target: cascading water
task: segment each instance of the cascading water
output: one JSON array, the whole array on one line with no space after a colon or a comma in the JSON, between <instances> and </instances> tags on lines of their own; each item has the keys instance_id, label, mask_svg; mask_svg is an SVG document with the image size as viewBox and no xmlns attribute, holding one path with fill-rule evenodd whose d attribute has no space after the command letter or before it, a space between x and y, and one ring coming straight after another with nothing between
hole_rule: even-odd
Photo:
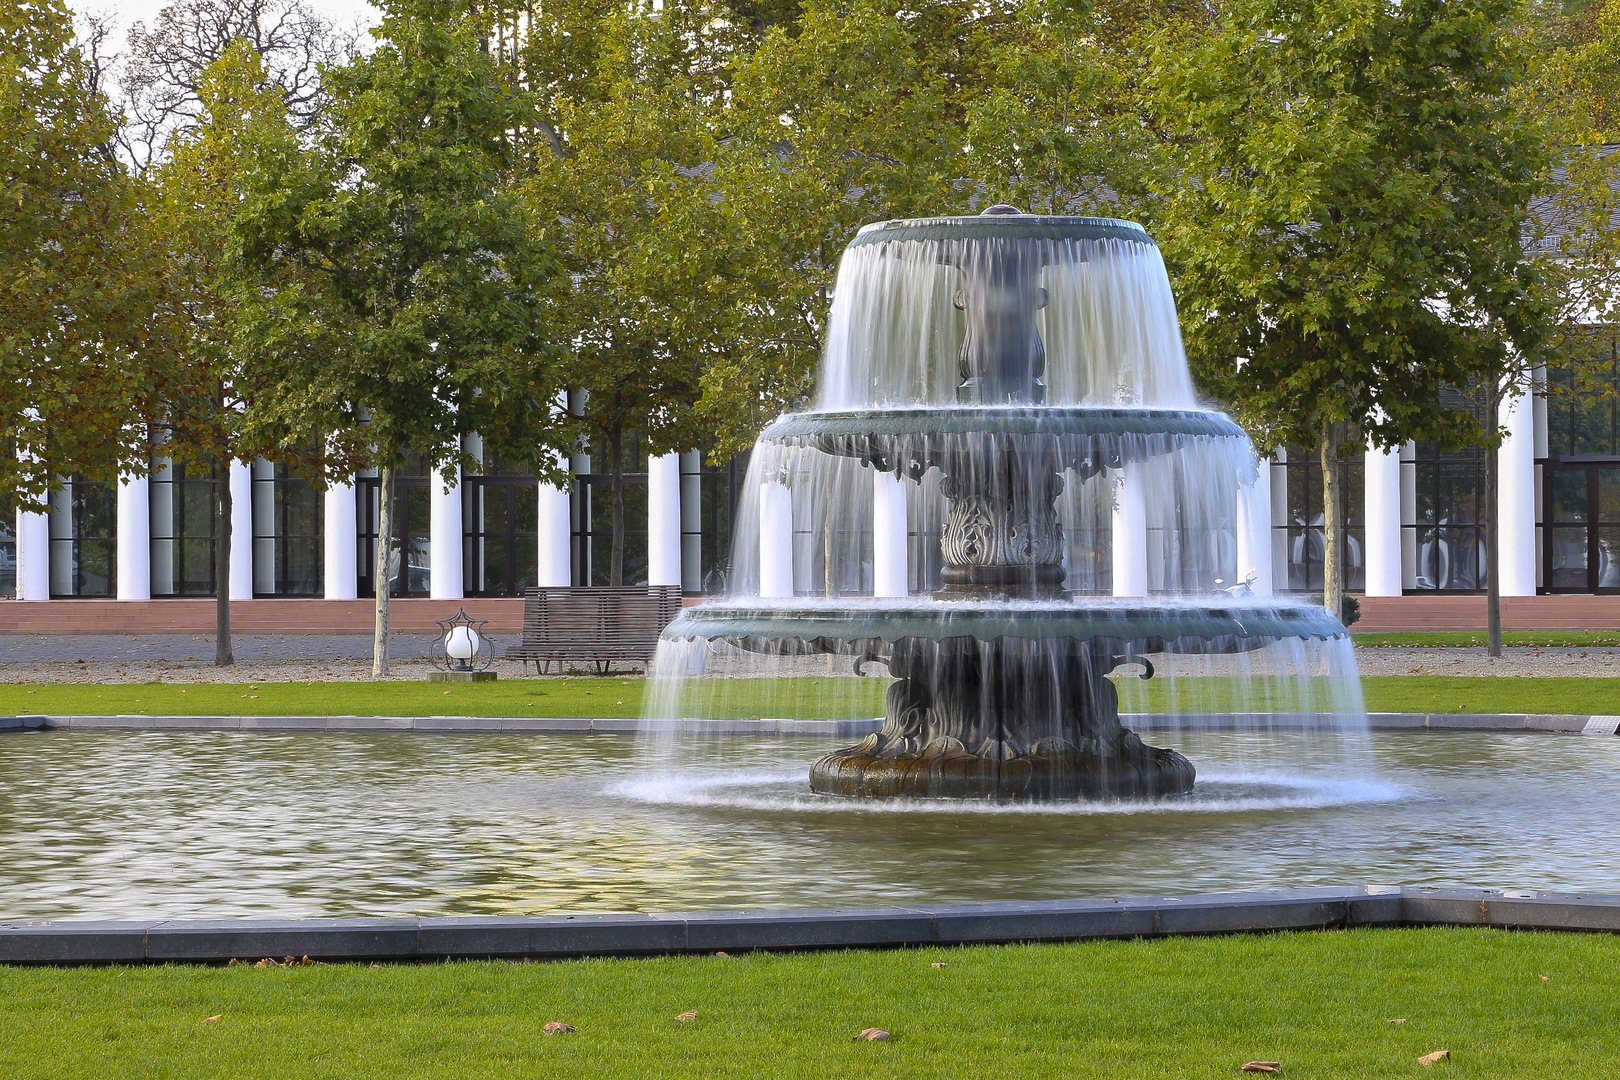
<instances>
[{"instance_id":1,"label":"cascading water","mask_svg":"<svg viewBox=\"0 0 1620 1080\"><path fill-rule=\"evenodd\" d=\"M845 252L834 294L817 409L780 418L759 436L735 519L730 596L686 611L663 633L650 709L658 717L711 717L769 699L769 709L856 717L871 707L870 680L841 679L809 656L843 657L849 675L887 669L882 729L813 763L809 786L823 795L1019 800L1176 795L1193 790L1195 766L1179 749L1146 745L1121 715L1182 745L1224 758L1291 753L1324 765L1352 764L1364 746L1365 725L1346 630L1320 606L1256 596L1238 582L1270 548L1269 508L1252 505L1259 465L1247 436L1225 415L1197 407L1163 263L1151 238L1133 222L1036 216L996 206L977 217L892 221L864 227ZM1155 673L1158 692L1115 672Z\"/></svg>"}]
</instances>

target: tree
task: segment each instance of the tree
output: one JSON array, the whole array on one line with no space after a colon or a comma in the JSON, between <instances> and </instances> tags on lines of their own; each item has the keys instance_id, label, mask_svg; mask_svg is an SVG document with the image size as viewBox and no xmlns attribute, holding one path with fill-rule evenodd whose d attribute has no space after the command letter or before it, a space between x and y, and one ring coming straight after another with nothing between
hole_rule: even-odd
<instances>
[{"instance_id":1,"label":"tree","mask_svg":"<svg viewBox=\"0 0 1620 1080\"><path fill-rule=\"evenodd\" d=\"M608 460L593 459L593 469L612 474L610 584L624 584L626 445L639 430L653 454L690 448L703 436L695 412L704 368L724 348L724 217L717 206L710 168L717 151L710 124L726 88L724 67L739 42L736 34L715 27L714 8L675 3L657 14L558 5L539 15L519 60L538 93L546 137L536 140L532 172L521 188L534 213L561 224L551 235L561 268L547 321L556 339L569 342L569 384L586 392L581 427Z\"/></svg>"},{"instance_id":2,"label":"tree","mask_svg":"<svg viewBox=\"0 0 1620 1080\"><path fill-rule=\"evenodd\" d=\"M149 173L153 224L166 246L165 257L176 270L166 298L166 310L180 332L173 334L157 388L162 407L163 454L178 462L220 469L224 474L215 487L214 514L216 602L216 666L232 665L229 585L233 539L230 464L263 456L317 470L321 465L310 449L319 443L314 428L289 423L274 443L248 436L242 424L255 399L232 345L237 326L237 262L230 256L232 227L243 192L243 168L253 147L297 146L280 90L268 81L260 56L248 39L237 39L195 84L201 110L192 125L178 131L170 144L170 156Z\"/></svg>"},{"instance_id":3,"label":"tree","mask_svg":"<svg viewBox=\"0 0 1620 1080\"><path fill-rule=\"evenodd\" d=\"M58 482L57 475L78 471L104 478L145 469L145 433L140 421L153 413L147 364L163 351L164 324L156 315L156 297L164 285L161 265L152 259L135 189L111 150L117 122L95 86L95 72L74 43L70 14L58 0L30 0L0 7L0 171L0 415L8 451L0 456L0 489L38 507Z\"/></svg>"},{"instance_id":4,"label":"tree","mask_svg":"<svg viewBox=\"0 0 1620 1080\"><path fill-rule=\"evenodd\" d=\"M558 446L551 406L557 380L540 322L552 262L534 223L509 188L514 156L512 133L532 123L527 97L508 84L484 46L483 28L462 5L443 0L388 3L375 52L327 73L328 114L310 151L284 142L257 148L234 232L242 260L256 275L239 294L242 321L236 340L246 375L262 392L244 418L247 437L271 444L314 425L331 432L362 432L381 482L373 674L388 674L388 605L395 474L408 450L443 468L462 462L461 435L477 431L491 451L533 463L547 446Z\"/></svg>"},{"instance_id":5,"label":"tree","mask_svg":"<svg viewBox=\"0 0 1620 1080\"><path fill-rule=\"evenodd\" d=\"M728 348L705 368L699 413L717 434L719 451L743 450L763 424L783 410L803 405L812 390L829 295L842 248L863 224L886 218L968 212L987 204L982 191L968 176L968 112L993 82L996 44L1012 21L1012 7L951 1L912 9L882 0L814 1L803 5L798 22L769 29L756 50L734 62L734 92L716 122L721 150L714 175L727 225Z\"/></svg>"},{"instance_id":6,"label":"tree","mask_svg":"<svg viewBox=\"0 0 1620 1080\"><path fill-rule=\"evenodd\" d=\"M162 9L150 25L137 21L128 33L128 50L119 78L128 116L120 141L125 155L139 173L164 157L170 140L207 120L206 85L209 71L235 43L245 43L262 62L261 88L274 88L296 125L309 126L317 122L322 104L320 68L338 63L357 50L356 32L337 29L301 0L179 0Z\"/></svg>"},{"instance_id":7,"label":"tree","mask_svg":"<svg viewBox=\"0 0 1620 1080\"><path fill-rule=\"evenodd\" d=\"M1316 449L1324 469L1325 605L1342 611L1339 470L1341 448L1363 442L1390 448L1416 438L1451 444L1497 438L1494 415L1483 426L1468 410L1443 403L1441 389L1496 383L1538 355L1545 318L1534 269L1521 248L1520 228L1546 162L1545 149L1507 95L1523 67L1507 29L1516 10L1511 0L1420 0L1395 6L1372 0L1239 0L1207 43L1187 54L1170 47L1156 52L1150 89L1156 122L1165 137L1169 166L1156 183L1158 230L1177 289L1189 359L1202 386L1230 405L1265 449L1290 443Z\"/></svg>"}]
</instances>

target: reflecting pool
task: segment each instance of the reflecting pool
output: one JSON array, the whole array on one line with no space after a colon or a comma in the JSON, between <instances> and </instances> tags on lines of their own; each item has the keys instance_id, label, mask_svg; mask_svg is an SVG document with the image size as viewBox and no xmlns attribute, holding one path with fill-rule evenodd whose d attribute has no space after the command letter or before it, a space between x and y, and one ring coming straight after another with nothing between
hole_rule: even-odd
<instances>
[{"instance_id":1,"label":"reflecting pool","mask_svg":"<svg viewBox=\"0 0 1620 1080\"><path fill-rule=\"evenodd\" d=\"M1153 803L1079 803L1030 806L852 802L811 795L804 764L830 747L820 740L719 739L660 745L620 737L48 732L0 735L0 919L537 913L964 902L1371 883L1620 891L1620 834L1607 821L1620 796L1620 739L1452 733L1374 733L1372 773L1277 771L1227 740L1196 748L1200 779L1194 795Z\"/></svg>"}]
</instances>

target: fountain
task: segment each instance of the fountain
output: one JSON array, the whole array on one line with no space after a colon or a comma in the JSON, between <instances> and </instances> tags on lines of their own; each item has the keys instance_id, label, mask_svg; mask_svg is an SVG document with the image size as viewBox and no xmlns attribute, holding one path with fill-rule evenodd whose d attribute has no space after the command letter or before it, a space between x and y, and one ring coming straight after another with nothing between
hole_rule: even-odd
<instances>
[{"instance_id":1,"label":"fountain","mask_svg":"<svg viewBox=\"0 0 1620 1080\"><path fill-rule=\"evenodd\" d=\"M665 630L657 671L690 672L716 650L768 656L851 656L856 674L878 663L890 674L882 729L813 763L810 788L825 795L1010 800L1158 797L1187 793L1196 781L1193 762L1175 749L1150 746L1122 723L1115 671L1129 665L1152 677L1152 656L1243 654L1289 639L1344 639L1346 630L1320 606L1241 596L1239 542L1270 531L1242 525L1258 464L1247 436L1227 416L1196 405L1164 269L1152 239L1134 222L1033 215L998 205L977 216L894 221L865 226L846 250L835 290L817 409L777 419L758 438L738 519L730 596L687 610ZM1111 565L1111 597L1071 593L1071 570ZM1089 505L1095 527L1065 529ZM896 565L917 569L917 582L896 581ZM1112 525L1096 524L1104 491Z\"/></svg>"}]
</instances>

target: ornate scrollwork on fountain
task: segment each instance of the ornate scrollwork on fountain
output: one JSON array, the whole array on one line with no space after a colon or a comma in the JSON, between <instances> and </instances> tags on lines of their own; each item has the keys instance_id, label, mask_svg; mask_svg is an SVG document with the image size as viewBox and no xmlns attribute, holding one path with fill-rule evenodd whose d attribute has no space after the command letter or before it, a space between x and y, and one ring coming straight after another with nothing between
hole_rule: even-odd
<instances>
[{"instance_id":1,"label":"ornate scrollwork on fountain","mask_svg":"<svg viewBox=\"0 0 1620 1080\"><path fill-rule=\"evenodd\" d=\"M1015 464L983 473L969 468L945 477L940 490L950 504L941 539L943 588L935 595L941 599L989 598L994 597L1041 598L1062 595L1064 532L1054 504L1064 489L1063 477L1055 472L1027 474Z\"/></svg>"},{"instance_id":2,"label":"ornate scrollwork on fountain","mask_svg":"<svg viewBox=\"0 0 1620 1080\"><path fill-rule=\"evenodd\" d=\"M1127 658L1096 642L1016 638L987 643L970 638L935 640L910 638L896 641L886 660L897 680L889 688L884 726L857 746L827 754L811 767L811 787L818 792L851 796L1056 798L1157 796L1190 791L1196 775L1192 763L1176 751L1148 746L1120 724L1117 693L1107 674Z\"/></svg>"}]
</instances>

